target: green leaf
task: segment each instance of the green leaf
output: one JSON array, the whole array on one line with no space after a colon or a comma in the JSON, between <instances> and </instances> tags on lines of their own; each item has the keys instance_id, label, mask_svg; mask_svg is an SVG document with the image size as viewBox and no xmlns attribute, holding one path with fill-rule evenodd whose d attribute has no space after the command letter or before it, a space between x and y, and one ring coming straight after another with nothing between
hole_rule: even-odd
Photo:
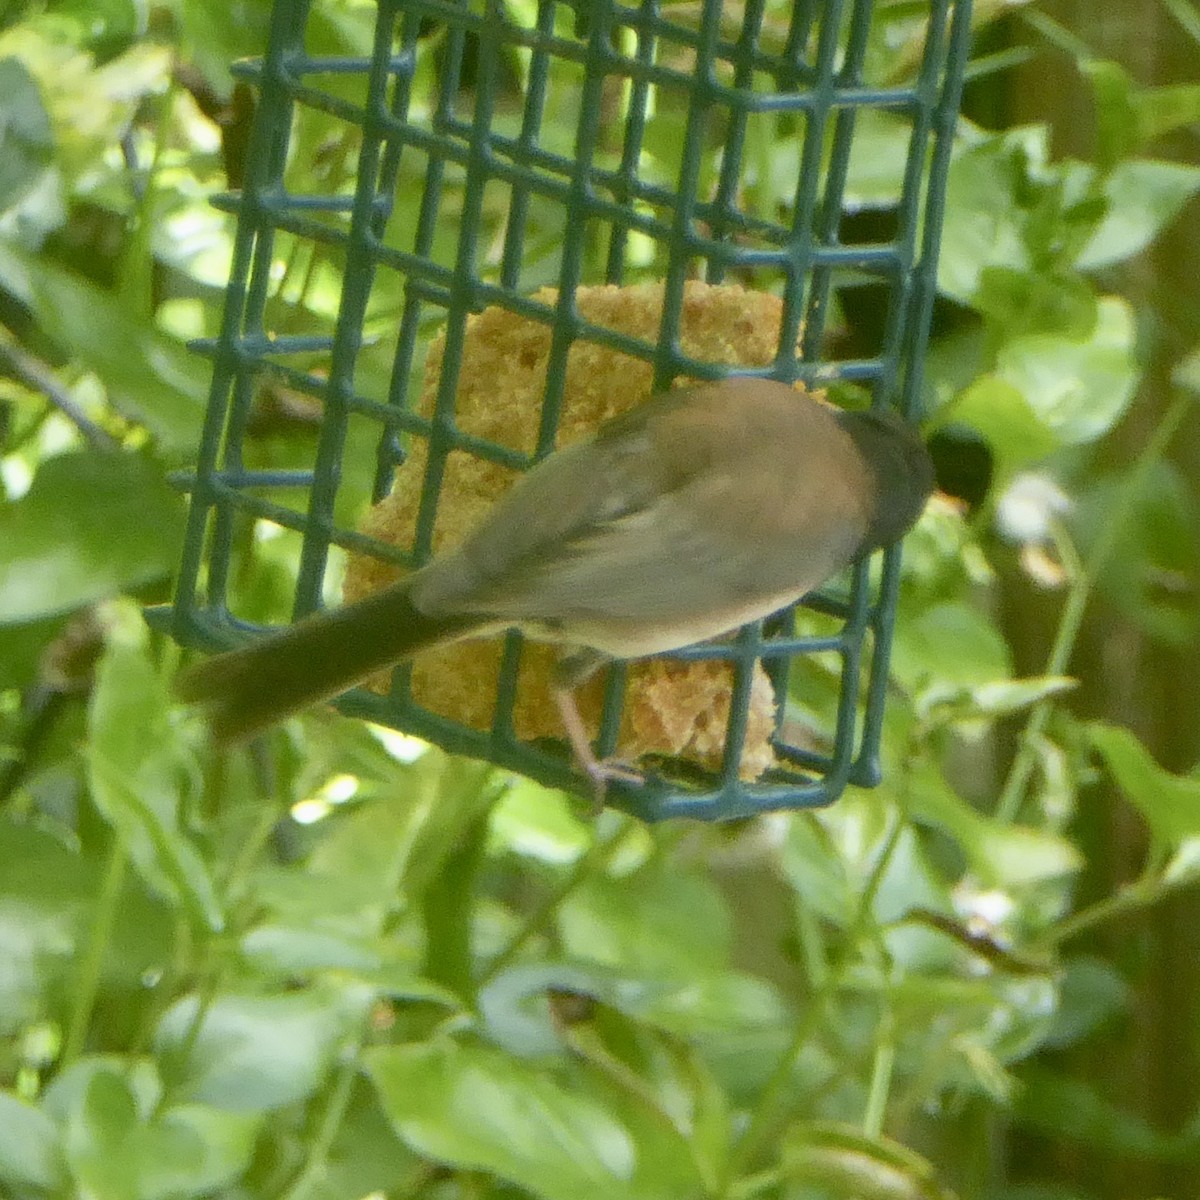
<instances>
[{"instance_id":1,"label":"green leaf","mask_svg":"<svg viewBox=\"0 0 1200 1200\"><path fill-rule=\"evenodd\" d=\"M1082 63L1081 68L1091 81L1098 114L1098 137L1097 164L1106 171L1158 138L1185 126L1200 122L1200 86L1195 83L1138 88L1123 67L1111 61Z\"/></svg>"},{"instance_id":2,"label":"green leaf","mask_svg":"<svg viewBox=\"0 0 1200 1200\"><path fill-rule=\"evenodd\" d=\"M586 850L592 835L585 823L576 816L566 795L560 791L544 787L531 780L515 778L492 811L489 823L488 851L492 854L506 852L556 865L567 865L577 860Z\"/></svg>"},{"instance_id":3,"label":"green leaf","mask_svg":"<svg viewBox=\"0 0 1200 1200\"><path fill-rule=\"evenodd\" d=\"M359 1076L353 1084L350 1101L319 1179L315 1180L310 1188L298 1194L294 1200L343 1200L347 1197L364 1197L383 1194L399 1197L412 1190L412 1183L422 1170L421 1161L398 1136L382 1110L377 1092L364 1076Z\"/></svg>"},{"instance_id":4,"label":"green leaf","mask_svg":"<svg viewBox=\"0 0 1200 1200\"><path fill-rule=\"evenodd\" d=\"M423 760L404 772L407 794L401 799L389 796L365 803L342 815L316 847L306 863L306 872L329 881L337 887L335 905L340 914L339 928L370 938L379 934L406 872L413 864L414 850L437 808L437 780L432 769L439 754L427 765Z\"/></svg>"},{"instance_id":5,"label":"green leaf","mask_svg":"<svg viewBox=\"0 0 1200 1200\"><path fill-rule=\"evenodd\" d=\"M65 1136L67 1156L73 1177L82 1192L107 1200L116 1200L122 1187L136 1195L136 1184L131 1188L131 1164L122 1152L139 1120L138 1101L131 1083L115 1068L103 1065L91 1073L68 1118Z\"/></svg>"},{"instance_id":6,"label":"green leaf","mask_svg":"<svg viewBox=\"0 0 1200 1200\"><path fill-rule=\"evenodd\" d=\"M104 158L128 129L138 107L146 97L163 93L169 84L173 52L164 40L144 39L99 67L51 15L49 19L17 21L0 30L0 54L18 57L38 82L55 134L55 161L72 187L91 197L99 182L114 169ZM85 244L103 257L106 253L102 235L91 231ZM122 206L130 203L126 176L120 200Z\"/></svg>"},{"instance_id":7,"label":"green leaf","mask_svg":"<svg viewBox=\"0 0 1200 1200\"><path fill-rule=\"evenodd\" d=\"M131 310L113 293L38 258L27 263L31 278L34 308L41 326L58 344L80 358L103 382L112 405L130 419L146 426L167 452L185 456L194 453L203 424L209 372L206 362L147 322L141 313Z\"/></svg>"},{"instance_id":8,"label":"green leaf","mask_svg":"<svg viewBox=\"0 0 1200 1200\"><path fill-rule=\"evenodd\" d=\"M164 1014L154 1041L171 1075L174 1095L236 1113L257 1113L304 1101L320 1087L338 1049L369 1002L369 991L359 987L338 993L322 986L303 991L273 995L220 995L201 1015L198 998L191 996L178 1001ZM197 1020L201 1023L193 1037L192 1026Z\"/></svg>"},{"instance_id":9,"label":"green leaf","mask_svg":"<svg viewBox=\"0 0 1200 1200\"><path fill-rule=\"evenodd\" d=\"M158 895L183 907L195 923L214 931L223 927L223 913L205 863L178 821L184 774L179 745L169 721L169 698L160 676L142 650L116 642L109 646L98 667L90 711L90 743L87 760L92 797L104 817L124 835L130 854L142 878Z\"/></svg>"},{"instance_id":10,"label":"green leaf","mask_svg":"<svg viewBox=\"0 0 1200 1200\"><path fill-rule=\"evenodd\" d=\"M714 884L697 873L686 872L658 858L622 877L593 877L570 895L558 911L565 950L570 957L601 963L623 970L665 978L685 978L726 964L731 938L731 919L727 904Z\"/></svg>"},{"instance_id":11,"label":"green leaf","mask_svg":"<svg viewBox=\"0 0 1200 1200\"><path fill-rule=\"evenodd\" d=\"M1051 1046L1069 1046L1088 1036L1129 1007L1131 994L1128 984L1113 966L1101 959L1088 957L1078 957L1067 961L1059 992L1059 999L1046 1041Z\"/></svg>"},{"instance_id":12,"label":"green leaf","mask_svg":"<svg viewBox=\"0 0 1200 1200\"><path fill-rule=\"evenodd\" d=\"M786 840L781 847L780 866L792 888L807 908L815 914L843 928L852 920L857 908L858 892L851 885L845 865L834 844L829 829L815 814L800 812L788 823Z\"/></svg>"},{"instance_id":13,"label":"green leaf","mask_svg":"<svg viewBox=\"0 0 1200 1200\"><path fill-rule=\"evenodd\" d=\"M58 1190L65 1183L65 1170L59 1132L54 1122L40 1109L26 1103L8 1091L0 1091L0 1182L18 1185L30 1185L47 1190Z\"/></svg>"},{"instance_id":14,"label":"green leaf","mask_svg":"<svg viewBox=\"0 0 1200 1200\"><path fill-rule=\"evenodd\" d=\"M14 504L0 504L0 622L24 622L65 612L169 575L177 564L183 530L182 502L152 465L136 455L78 452L51 457L42 463L27 494Z\"/></svg>"},{"instance_id":15,"label":"green leaf","mask_svg":"<svg viewBox=\"0 0 1200 1200\"><path fill-rule=\"evenodd\" d=\"M697 1180L686 1175L673 1181L677 1188L667 1191L644 1174L654 1168L628 1130L613 1114L611 1105L531 1064L482 1046L441 1039L430 1043L378 1048L366 1053L367 1070L378 1091L384 1110L401 1137L422 1155L461 1169L486 1171L548 1200L650 1200L693 1193Z\"/></svg>"},{"instance_id":16,"label":"green leaf","mask_svg":"<svg viewBox=\"0 0 1200 1200\"><path fill-rule=\"evenodd\" d=\"M78 26L74 40L106 50L129 43L139 34L145 34L145 8L134 0L56 0L55 15L72 21Z\"/></svg>"},{"instance_id":17,"label":"green leaf","mask_svg":"<svg viewBox=\"0 0 1200 1200\"><path fill-rule=\"evenodd\" d=\"M233 1184L243 1175L251 1163L261 1122L256 1114L235 1113L199 1104L183 1104L166 1109L154 1123L165 1135L165 1145L200 1147L199 1158L189 1154L186 1170L181 1156L168 1157L160 1154L153 1142L150 1148L155 1151L152 1194L163 1198L206 1195Z\"/></svg>"},{"instance_id":18,"label":"green leaf","mask_svg":"<svg viewBox=\"0 0 1200 1200\"><path fill-rule=\"evenodd\" d=\"M703 1038L711 1050L714 1041L732 1040L760 1030L779 1028L789 1017L786 1005L770 983L738 971L708 972L678 981L633 976L584 963L552 962L523 963L500 973L481 992L477 1001L488 1032L496 1043L521 1056L559 1052L563 1036L548 999L555 992L591 997L643 1024L692 1041Z\"/></svg>"},{"instance_id":19,"label":"green leaf","mask_svg":"<svg viewBox=\"0 0 1200 1200\"><path fill-rule=\"evenodd\" d=\"M1023 1086L1018 1093L1015 1115L1020 1124L1063 1141L1079 1143L1112 1157L1168 1161L1189 1147L1185 1138L1175 1138L1159 1133L1137 1114L1120 1109L1101 1096L1086 1082L1068 1078L1044 1068L1031 1067L1022 1072Z\"/></svg>"},{"instance_id":20,"label":"green leaf","mask_svg":"<svg viewBox=\"0 0 1200 1200\"><path fill-rule=\"evenodd\" d=\"M1109 61L1091 61L1079 63L1079 68L1091 85L1096 112L1096 164L1102 172L1108 172L1137 149L1139 141L1137 117L1132 100L1134 87L1131 77L1119 64Z\"/></svg>"},{"instance_id":21,"label":"green leaf","mask_svg":"<svg viewBox=\"0 0 1200 1200\"><path fill-rule=\"evenodd\" d=\"M1174 853L1162 870L1162 882L1168 887L1183 887L1200 878L1200 836L1187 838L1176 848Z\"/></svg>"},{"instance_id":22,"label":"green leaf","mask_svg":"<svg viewBox=\"0 0 1200 1200\"><path fill-rule=\"evenodd\" d=\"M1074 274L1046 274L990 265L982 271L974 300L976 309L1007 336L1029 333L1057 334L1070 338L1086 338L1094 330L1097 314L1097 300L1087 281Z\"/></svg>"},{"instance_id":23,"label":"green leaf","mask_svg":"<svg viewBox=\"0 0 1200 1200\"><path fill-rule=\"evenodd\" d=\"M914 820L940 828L957 840L984 884L1009 890L1066 878L1079 871L1083 864L1082 854L1070 841L1046 830L995 821L971 807L949 788L934 764L925 764L915 772L910 788Z\"/></svg>"},{"instance_id":24,"label":"green leaf","mask_svg":"<svg viewBox=\"0 0 1200 1200\"><path fill-rule=\"evenodd\" d=\"M847 208L889 207L896 204L900 198L912 131L911 122L888 111L863 109L861 124L857 120L851 145L845 197ZM790 179L781 180L780 194L787 195L794 189L796 174L793 170Z\"/></svg>"},{"instance_id":25,"label":"green leaf","mask_svg":"<svg viewBox=\"0 0 1200 1200\"><path fill-rule=\"evenodd\" d=\"M0 96L4 97L3 119L0 123L0 213L17 205L33 188L52 162L54 143L49 117L43 104L38 86L24 65L14 57L0 59Z\"/></svg>"},{"instance_id":26,"label":"green leaf","mask_svg":"<svg viewBox=\"0 0 1200 1200\"><path fill-rule=\"evenodd\" d=\"M182 44L187 47L190 61L194 61L218 94L227 96L232 89L230 63L242 58L261 53L269 35L271 6L268 0L249 0L239 9L238 20L230 20L228 11L193 0L177 6L174 17L179 23Z\"/></svg>"},{"instance_id":27,"label":"green leaf","mask_svg":"<svg viewBox=\"0 0 1200 1200\"><path fill-rule=\"evenodd\" d=\"M790 1182L820 1186L839 1196L853 1196L858 1200L953 1200L952 1194L937 1182L935 1169L930 1163L903 1145L881 1136L872 1137L851 1126L830 1123L810 1122L795 1127L784 1142L783 1173Z\"/></svg>"},{"instance_id":28,"label":"green leaf","mask_svg":"<svg viewBox=\"0 0 1200 1200\"><path fill-rule=\"evenodd\" d=\"M1025 217L1014 195L1015 180L1020 169L1016 158L1022 154L1045 158L1045 133L1039 130L1011 130L1007 138L990 138L955 153L947 182L947 202L938 265L938 290L964 304L972 303L984 268L996 266L1022 271L1033 269L1034 263L1025 239Z\"/></svg>"},{"instance_id":29,"label":"green leaf","mask_svg":"<svg viewBox=\"0 0 1200 1200\"><path fill-rule=\"evenodd\" d=\"M1172 384L1195 395L1200 395L1200 349L1194 349L1180 359L1172 373Z\"/></svg>"},{"instance_id":30,"label":"green leaf","mask_svg":"<svg viewBox=\"0 0 1200 1200\"><path fill-rule=\"evenodd\" d=\"M897 630L892 662L893 674L913 691L932 685L967 687L989 683L1006 677L1011 673L1011 659L1007 645L993 624L975 610L959 604L941 604L928 609L915 618L900 625ZM947 653L947 647L953 647L953 653Z\"/></svg>"},{"instance_id":31,"label":"green leaf","mask_svg":"<svg viewBox=\"0 0 1200 1200\"><path fill-rule=\"evenodd\" d=\"M107 1076L116 1080L132 1097L134 1109L139 1120L148 1117L162 1101L163 1087L153 1060L114 1054L84 1054L51 1078L43 1097L43 1106L48 1114L67 1127L78 1120L92 1094L93 1083L98 1076ZM101 1084L99 1095L112 1084ZM122 1098L117 1103L124 1106L126 1100Z\"/></svg>"},{"instance_id":32,"label":"green leaf","mask_svg":"<svg viewBox=\"0 0 1200 1200\"><path fill-rule=\"evenodd\" d=\"M192 1104L160 1108L161 1087L151 1096L130 1063L111 1057L105 1061L93 1061L66 1098L68 1159L80 1193L102 1200L173 1200L205 1194L237 1179L250 1163L258 1130L258 1119Z\"/></svg>"},{"instance_id":33,"label":"green leaf","mask_svg":"<svg viewBox=\"0 0 1200 1200\"><path fill-rule=\"evenodd\" d=\"M1137 116L1139 136L1146 144L1177 129L1200 122L1200 84L1190 83L1143 88L1132 99Z\"/></svg>"},{"instance_id":34,"label":"green leaf","mask_svg":"<svg viewBox=\"0 0 1200 1200\"><path fill-rule=\"evenodd\" d=\"M1157 639L1182 646L1190 645L1200 630L1200 611L1196 594L1200 584L1200 509L1190 481L1174 463L1158 462L1145 472L1135 497L1129 498L1126 475L1112 474L1101 477L1080 496L1076 517L1085 551L1106 535L1112 522L1119 521L1117 543L1108 557L1098 583L1107 600L1139 628ZM1125 506L1118 515L1115 505Z\"/></svg>"},{"instance_id":35,"label":"green leaf","mask_svg":"<svg viewBox=\"0 0 1200 1200\"><path fill-rule=\"evenodd\" d=\"M1064 676L1044 676L1030 678L993 681L970 689L970 707L978 714L993 718L1019 712L1049 697L1062 694L1075 688L1079 682L1073 678Z\"/></svg>"},{"instance_id":36,"label":"green leaf","mask_svg":"<svg viewBox=\"0 0 1200 1200\"><path fill-rule=\"evenodd\" d=\"M0 690L13 689L25 690L39 678L44 652L64 628L67 619L61 616L16 624L0 623Z\"/></svg>"},{"instance_id":37,"label":"green leaf","mask_svg":"<svg viewBox=\"0 0 1200 1200\"><path fill-rule=\"evenodd\" d=\"M1127 301L1117 297L1106 297L1100 302L1095 330L1084 340L1049 334L1030 334L1012 339L999 349L995 373L1021 391L1042 422L1064 444L1073 445L1093 441L1108 431L1124 413L1137 387L1139 375L1135 354L1136 333L1134 315Z\"/></svg>"},{"instance_id":38,"label":"green leaf","mask_svg":"<svg viewBox=\"0 0 1200 1200\"><path fill-rule=\"evenodd\" d=\"M258 926L245 934L241 941L242 952L263 973L302 978L318 971L337 970L351 972L360 976L377 971L381 967L383 947L375 942L302 925L289 926L271 923Z\"/></svg>"},{"instance_id":39,"label":"green leaf","mask_svg":"<svg viewBox=\"0 0 1200 1200\"><path fill-rule=\"evenodd\" d=\"M1059 438L1043 420L1021 390L994 374L982 374L973 379L938 415L938 424L960 422L970 426L985 438L996 459L996 474L999 479L1007 478L1023 467L1045 458L1059 447Z\"/></svg>"},{"instance_id":40,"label":"green leaf","mask_svg":"<svg viewBox=\"0 0 1200 1200\"><path fill-rule=\"evenodd\" d=\"M0 1037L18 1033L22 1026L44 1016L48 999L57 995L74 968L75 943L95 885L95 874L90 865L49 832L5 819L0 821L0 960Z\"/></svg>"},{"instance_id":41,"label":"green leaf","mask_svg":"<svg viewBox=\"0 0 1200 1200\"><path fill-rule=\"evenodd\" d=\"M406 842L407 852L402 865L403 887L410 901L416 900L439 879L447 863L456 853L464 837L469 835L497 799L502 778L490 764L429 751L414 764L414 796L419 794L411 813L412 837Z\"/></svg>"},{"instance_id":42,"label":"green leaf","mask_svg":"<svg viewBox=\"0 0 1200 1200\"><path fill-rule=\"evenodd\" d=\"M1200 835L1200 778L1172 775L1157 764L1131 731L1123 727L1096 722L1088 726L1090 740L1103 759L1108 770L1127 799L1139 809L1155 836L1168 845L1177 846L1189 838Z\"/></svg>"},{"instance_id":43,"label":"green leaf","mask_svg":"<svg viewBox=\"0 0 1200 1200\"><path fill-rule=\"evenodd\" d=\"M145 801L112 764L95 754L90 759L91 788L98 806L109 821L129 837L131 853L147 883L161 896L181 903L193 921L218 932L224 925L223 913L206 865L193 845L182 835L161 819L153 806Z\"/></svg>"},{"instance_id":44,"label":"green leaf","mask_svg":"<svg viewBox=\"0 0 1200 1200\"><path fill-rule=\"evenodd\" d=\"M1200 167L1165 161L1145 159L1130 159L1116 165L1104 181L1102 191L1107 206L1105 214L1083 248L1075 264L1080 270L1092 270L1122 261L1145 249L1166 226L1180 213L1184 206L1200 189Z\"/></svg>"}]
</instances>

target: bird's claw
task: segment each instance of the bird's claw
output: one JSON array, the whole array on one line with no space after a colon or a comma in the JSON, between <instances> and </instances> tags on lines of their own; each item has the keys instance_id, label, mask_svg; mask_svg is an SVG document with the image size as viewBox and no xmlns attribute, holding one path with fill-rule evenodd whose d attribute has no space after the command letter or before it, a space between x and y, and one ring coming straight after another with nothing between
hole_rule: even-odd
<instances>
[{"instance_id":1,"label":"bird's claw","mask_svg":"<svg viewBox=\"0 0 1200 1200\"><path fill-rule=\"evenodd\" d=\"M589 755L587 760L581 760L578 764L591 781L593 789L593 798L592 813L598 816L605 806L608 785L610 781L629 783L635 785L642 785L646 777L631 764L625 761L612 758L601 760Z\"/></svg>"}]
</instances>

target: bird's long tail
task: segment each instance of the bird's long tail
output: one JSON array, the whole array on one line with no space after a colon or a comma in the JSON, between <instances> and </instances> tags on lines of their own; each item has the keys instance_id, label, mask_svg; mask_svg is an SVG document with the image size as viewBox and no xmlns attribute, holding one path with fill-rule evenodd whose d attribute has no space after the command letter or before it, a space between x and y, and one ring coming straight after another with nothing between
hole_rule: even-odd
<instances>
[{"instance_id":1,"label":"bird's long tail","mask_svg":"<svg viewBox=\"0 0 1200 1200\"><path fill-rule=\"evenodd\" d=\"M204 706L215 741L227 745L252 737L283 718L311 704L336 696L359 682L429 646L469 634L480 622L473 617L428 617L412 603L408 581L402 581L362 600L317 614L246 647L217 656L188 669L176 681L176 692L182 700Z\"/></svg>"}]
</instances>

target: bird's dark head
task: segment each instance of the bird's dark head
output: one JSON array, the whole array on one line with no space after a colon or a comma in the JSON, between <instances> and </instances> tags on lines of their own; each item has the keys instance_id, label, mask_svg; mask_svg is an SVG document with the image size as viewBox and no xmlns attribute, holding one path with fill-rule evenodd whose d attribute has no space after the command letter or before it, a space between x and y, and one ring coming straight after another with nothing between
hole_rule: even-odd
<instances>
[{"instance_id":1,"label":"bird's dark head","mask_svg":"<svg viewBox=\"0 0 1200 1200\"><path fill-rule=\"evenodd\" d=\"M886 547L899 539L915 522L924 508L935 482L933 462L917 430L891 409L842 413L838 419L854 441L867 466L875 486L874 504L863 548L872 549Z\"/></svg>"}]
</instances>

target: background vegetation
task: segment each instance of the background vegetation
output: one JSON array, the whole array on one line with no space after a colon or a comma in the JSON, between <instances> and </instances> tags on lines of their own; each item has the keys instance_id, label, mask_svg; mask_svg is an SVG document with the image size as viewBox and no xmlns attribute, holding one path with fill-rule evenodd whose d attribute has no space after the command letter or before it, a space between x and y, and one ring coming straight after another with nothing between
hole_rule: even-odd
<instances>
[{"instance_id":1,"label":"background vegetation","mask_svg":"<svg viewBox=\"0 0 1200 1200\"><path fill-rule=\"evenodd\" d=\"M974 510L936 504L910 540L888 728L887 783L828 809L726 828L646 827L611 811L593 825L570 799L321 711L292 722L249 752L217 757L167 696L180 651L145 630L138 605L167 598L179 548L181 505L165 478L195 453L207 368L183 343L216 327L232 223L205 200L237 179L248 110L226 67L264 45L267 4L116 0L0 5L0 1196L160 1200L188 1197L713 1197L1013 1200L1187 1200L1200 1190L1200 773L1196 391L1200 391L1196 137L1200 124L1200 15L1188 0L979 4L978 44L954 169L926 402L932 428L975 430L993 446L997 478ZM265 618L284 618L293 555L287 541L245 538L237 568L238 603ZM327 319L336 294L336 258L289 259L274 301L293 330ZM294 167L300 188L335 191L352 176L353 135L317 125ZM284 463L312 446L311 410L266 396L254 452ZM366 52L374 6L328 0L312 34L329 51ZM873 60L878 74L904 70L894 42ZM897 29L921 6L887 3ZM869 172L851 179L869 207Z\"/></svg>"}]
</instances>

